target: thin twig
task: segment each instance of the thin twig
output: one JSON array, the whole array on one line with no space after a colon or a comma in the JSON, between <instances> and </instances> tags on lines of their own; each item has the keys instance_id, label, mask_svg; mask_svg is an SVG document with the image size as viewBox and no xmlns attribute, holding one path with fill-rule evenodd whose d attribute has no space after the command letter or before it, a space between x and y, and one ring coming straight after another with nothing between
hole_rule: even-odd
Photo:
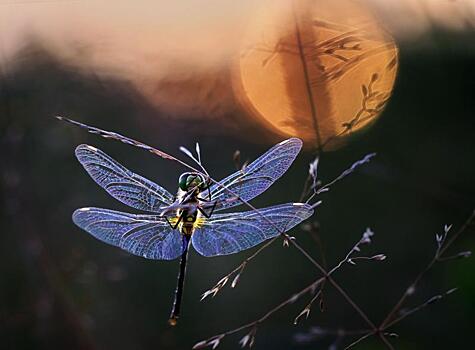
<instances>
[{"instance_id":1,"label":"thin twig","mask_svg":"<svg viewBox=\"0 0 475 350\"><path fill-rule=\"evenodd\" d=\"M400 322L407 317L421 310L426 307L435 303L439 301L445 297L451 294L457 290L457 288L452 288L446 292L432 297L423 303L405 312L400 316L396 318L390 322L385 326L385 330L386 329Z\"/></svg>"},{"instance_id":2,"label":"thin twig","mask_svg":"<svg viewBox=\"0 0 475 350\"><path fill-rule=\"evenodd\" d=\"M372 331L362 336L356 340L354 341L346 347L345 346L345 350L351 349L352 348L359 343L377 333Z\"/></svg>"},{"instance_id":3,"label":"thin twig","mask_svg":"<svg viewBox=\"0 0 475 350\"><path fill-rule=\"evenodd\" d=\"M313 126L316 136L317 145L317 149L320 150L322 145L321 137L318 123L316 107L315 104L311 84L306 59L300 31L299 24L295 2L293 0L292 5L292 9L294 18L295 26L295 32L298 50L299 56L302 64L302 68L305 82L306 91L311 113Z\"/></svg>"},{"instance_id":4,"label":"thin twig","mask_svg":"<svg viewBox=\"0 0 475 350\"><path fill-rule=\"evenodd\" d=\"M400 309L408 297L414 293L416 287L419 282L434 265L445 251L452 245L455 241L471 224L475 217L475 209L469 217L456 233L443 245L439 245L434 256L427 266L418 274L414 280L405 291L402 295L398 301L387 315L381 324L380 328L386 328L395 315Z\"/></svg>"},{"instance_id":5,"label":"thin twig","mask_svg":"<svg viewBox=\"0 0 475 350\"><path fill-rule=\"evenodd\" d=\"M449 239L441 249L440 252L439 256L440 256L458 239L460 235L466 231L468 227L472 224L475 218L475 211L474 209L469 217L455 234L449 238Z\"/></svg>"},{"instance_id":6,"label":"thin twig","mask_svg":"<svg viewBox=\"0 0 475 350\"><path fill-rule=\"evenodd\" d=\"M342 260L337 263L334 268L329 271L322 270L323 277L319 278L303 289L298 292L293 294L288 298L276 306L259 318L243 325L215 336L211 337L204 341L198 343L197 345L203 346L206 344L212 345L218 335L222 337L236 333L246 329L257 327L261 323L266 320L272 315L287 305L295 302L301 297L309 292L314 293L317 287L321 286L324 282L329 281L339 292L345 299L361 316L368 324L371 328L370 332L375 333L379 332L375 325L343 289L342 287L337 284L331 276L337 271L346 263L352 259L354 254L361 251L360 247L361 245L371 243L371 238L373 234L370 230L366 230L359 241L355 244ZM300 314L295 318L294 323L295 323L303 316L308 316L310 312L310 308L312 304L322 293L322 288L314 294L310 301ZM390 343L385 339L384 335L381 335L381 339L389 349L393 349ZM254 336L255 332L251 335ZM297 249L299 247L297 243ZM291 243L296 243L292 241Z\"/></svg>"}]
</instances>

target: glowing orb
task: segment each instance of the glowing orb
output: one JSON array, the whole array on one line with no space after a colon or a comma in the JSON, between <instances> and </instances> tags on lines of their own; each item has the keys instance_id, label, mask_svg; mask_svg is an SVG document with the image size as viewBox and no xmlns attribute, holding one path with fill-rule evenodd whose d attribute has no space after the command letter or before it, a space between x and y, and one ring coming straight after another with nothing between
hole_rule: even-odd
<instances>
[{"instance_id":1,"label":"glowing orb","mask_svg":"<svg viewBox=\"0 0 475 350\"><path fill-rule=\"evenodd\" d=\"M234 68L233 87L242 106L266 125L282 135L300 137L310 145L334 148L350 134L367 126L380 115L391 94L396 76L398 63L398 51L394 42L368 10L360 2L348 0L312 0L280 1L263 1L262 8L251 22L243 40L240 57Z\"/></svg>"}]
</instances>

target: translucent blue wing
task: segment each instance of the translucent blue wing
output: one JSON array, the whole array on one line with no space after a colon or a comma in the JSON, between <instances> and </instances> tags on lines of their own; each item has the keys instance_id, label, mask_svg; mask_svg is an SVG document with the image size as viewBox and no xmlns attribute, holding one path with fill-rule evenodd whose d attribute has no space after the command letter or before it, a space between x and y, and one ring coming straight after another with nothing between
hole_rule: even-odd
<instances>
[{"instance_id":1,"label":"translucent blue wing","mask_svg":"<svg viewBox=\"0 0 475 350\"><path fill-rule=\"evenodd\" d=\"M279 235L282 231L286 232L313 214L313 209L309 204L295 203L289 203L260 209L258 213L254 211L250 211L235 213L217 214L206 220L203 226L195 231L192 236L192 243L195 249L202 255L207 257L212 256L232 254L252 247L266 240ZM272 225L260 215L264 216L275 225ZM277 226L278 230L273 226Z\"/></svg>"},{"instance_id":2,"label":"translucent blue wing","mask_svg":"<svg viewBox=\"0 0 475 350\"><path fill-rule=\"evenodd\" d=\"M169 260L175 259L182 254L184 247L181 234L177 230L173 230L169 225L165 218L157 215L137 215L106 209L90 207L92 208L82 208L75 211L72 217L75 224L98 239L104 242L121 248L135 255L141 256L148 259Z\"/></svg>"},{"instance_id":3,"label":"translucent blue wing","mask_svg":"<svg viewBox=\"0 0 475 350\"><path fill-rule=\"evenodd\" d=\"M236 172L222 180L217 184L212 185L210 189L211 193L211 199L217 201L216 210L217 211L232 207L241 204L240 200L236 200L234 195L227 191L223 186L232 191L245 200L250 200L262 193L286 172L302 148L302 141L297 138L290 138L276 145L269 150L242 170ZM205 197L207 192L203 192L203 197Z\"/></svg>"},{"instance_id":4,"label":"translucent blue wing","mask_svg":"<svg viewBox=\"0 0 475 350\"><path fill-rule=\"evenodd\" d=\"M123 166L102 151L94 147L87 145L81 145L76 148L75 155L92 178L112 196L123 203L137 209L152 212L161 212L160 207L170 206L174 202L174 197L165 189L141 176L134 173Z\"/></svg>"}]
</instances>

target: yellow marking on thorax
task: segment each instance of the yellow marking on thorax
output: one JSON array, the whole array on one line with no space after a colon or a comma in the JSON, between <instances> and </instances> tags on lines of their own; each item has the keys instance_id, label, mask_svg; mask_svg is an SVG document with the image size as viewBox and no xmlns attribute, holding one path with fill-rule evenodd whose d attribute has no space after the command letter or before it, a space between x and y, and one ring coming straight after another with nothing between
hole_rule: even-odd
<instances>
[{"instance_id":1,"label":"yellow marking on thorax","mask_svg":"<svg viewBox=\"0 0 475 350\"><path fill-rule=\"evenodd\" d=\"M193 222L193 227L194 229L199 228L201 228L206 221L206 217L199 215L196 219L194 223Z\"/></svg>"},{"instance_id":2,"label":"yellow marking on thorax","mask_svg":"<svg viewBox=\"0 0 475 350\"><path fill-rule=\"evenodd\" d=\"M192 223L191 231L193 232L195 229L200 228L203 226L206 221L206 217L203 216L198 212L196 219L192 222L193 218L191 216L187 217L186 217L180 221L177 228L182 234L183 232L183 225ZM175 226L178 221L180 216L177 215L177 216L169 218L169 221L171 225Z\"/></svg>"},{"instance_id":3,"label":"yellow marking on thorax","mask_svg":"<svg viewBox=\"0 0 475 350\"><path fill-rule=\"evenodd\" d=\"M192 234L197 228L201 228L204 224L206 220L206 216L205 218L199 210L196 214L196 218L194 221L192 216L184 217L178 225L177 229L183 234ZM176 225L182 213L182 210L178 209L175 217L169 219L169 222L174 226ZM183 202L187 192L178 188L177 197L178 202ZM197 197L200 193L197 188L195 195ZM196 200L196 204L198 204L198 200ZM192 202L191 200L187 202Z\"/></svg>"},{"instance_id":4,"label":"yellow marking on thorax","mask_svg":"<svg viewBox=\"0 0 475 350\"><path fill-rule=\"evenodd\" d=\"M171 225L174 226L175 226L179 218L180 217L172 217L168 219Z\"/></svg>"}]
</instances>

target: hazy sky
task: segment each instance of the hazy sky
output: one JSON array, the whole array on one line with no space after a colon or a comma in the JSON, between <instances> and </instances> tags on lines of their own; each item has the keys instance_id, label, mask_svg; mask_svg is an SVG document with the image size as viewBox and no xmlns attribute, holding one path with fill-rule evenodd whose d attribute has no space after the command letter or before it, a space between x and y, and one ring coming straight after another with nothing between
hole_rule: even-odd
<instances>
[{"instance_id":1,"label":"hazy sky","mask_svg":"<svg viewBox=\"0 0 475 350\"><path fill-rule=\"evenodd\" d=\"M92 0L0 0L0 62L3 70L8 70L12 58L18 50L35 40L67 64L80 70L93 71L104 78L110 75L129 80L156 103L174 103L173 109L191 103L195 107L202 104L195 90L188 94L182 89L169 90L174 97L179 94L185 94L183 98L170 99L166 91L157 91L156 83L166 77L174 81L188 81L191 76L205 77L205 89L199 89L205 99L209 94L207 89L223 90L222 74L239 55L242 34L256 12L257 6L265 6L267 1L274 5L278 2L286 3L290 0L187 0L176 1L144 0L139 1L123 0L108 1ZM475 24L475 0L361 0L373 10L387 29L399 40L417 41L418 37L436 23L454 30L462 30L469 23ZM225 100L231 97L225 92L218 100ZM345 2L354 0L330 0Z\"/></svg>"},{"instance_id":2,"label":"hazy sky","mask_svg":"<svg viewBox=\"0 0 475 350\"><path fill-rule=\"evenodd\" d=\"M240 33L246 25L246 21L253 13L256 6L263 4L264 0L257 1L249 0L194 0L172 1L143 0L139 1L123 0L110 1L86 0L36 0L0 0L0 47L4 58L9 57L24 43L27 36L33 36L42 40L64 57L72 60L77 59L79 47L91 49L83 59L95 65L106 65L113 68L118 67L123 70L132 69L137 56L147 60L161 59L172 65L176 60L205 65L215 64L228 58L238 45ZM454 29L462 29L470 22L475 26L475 0L363 0L362 3L369 4L393 34L400 37L413 40L434 22ZM148 66L142 66L140 71L147 70ZM113 54L114 60L110 59L109 54ZM291 0L272 0L285 2Z\"/></svg>"}]
</instances>

